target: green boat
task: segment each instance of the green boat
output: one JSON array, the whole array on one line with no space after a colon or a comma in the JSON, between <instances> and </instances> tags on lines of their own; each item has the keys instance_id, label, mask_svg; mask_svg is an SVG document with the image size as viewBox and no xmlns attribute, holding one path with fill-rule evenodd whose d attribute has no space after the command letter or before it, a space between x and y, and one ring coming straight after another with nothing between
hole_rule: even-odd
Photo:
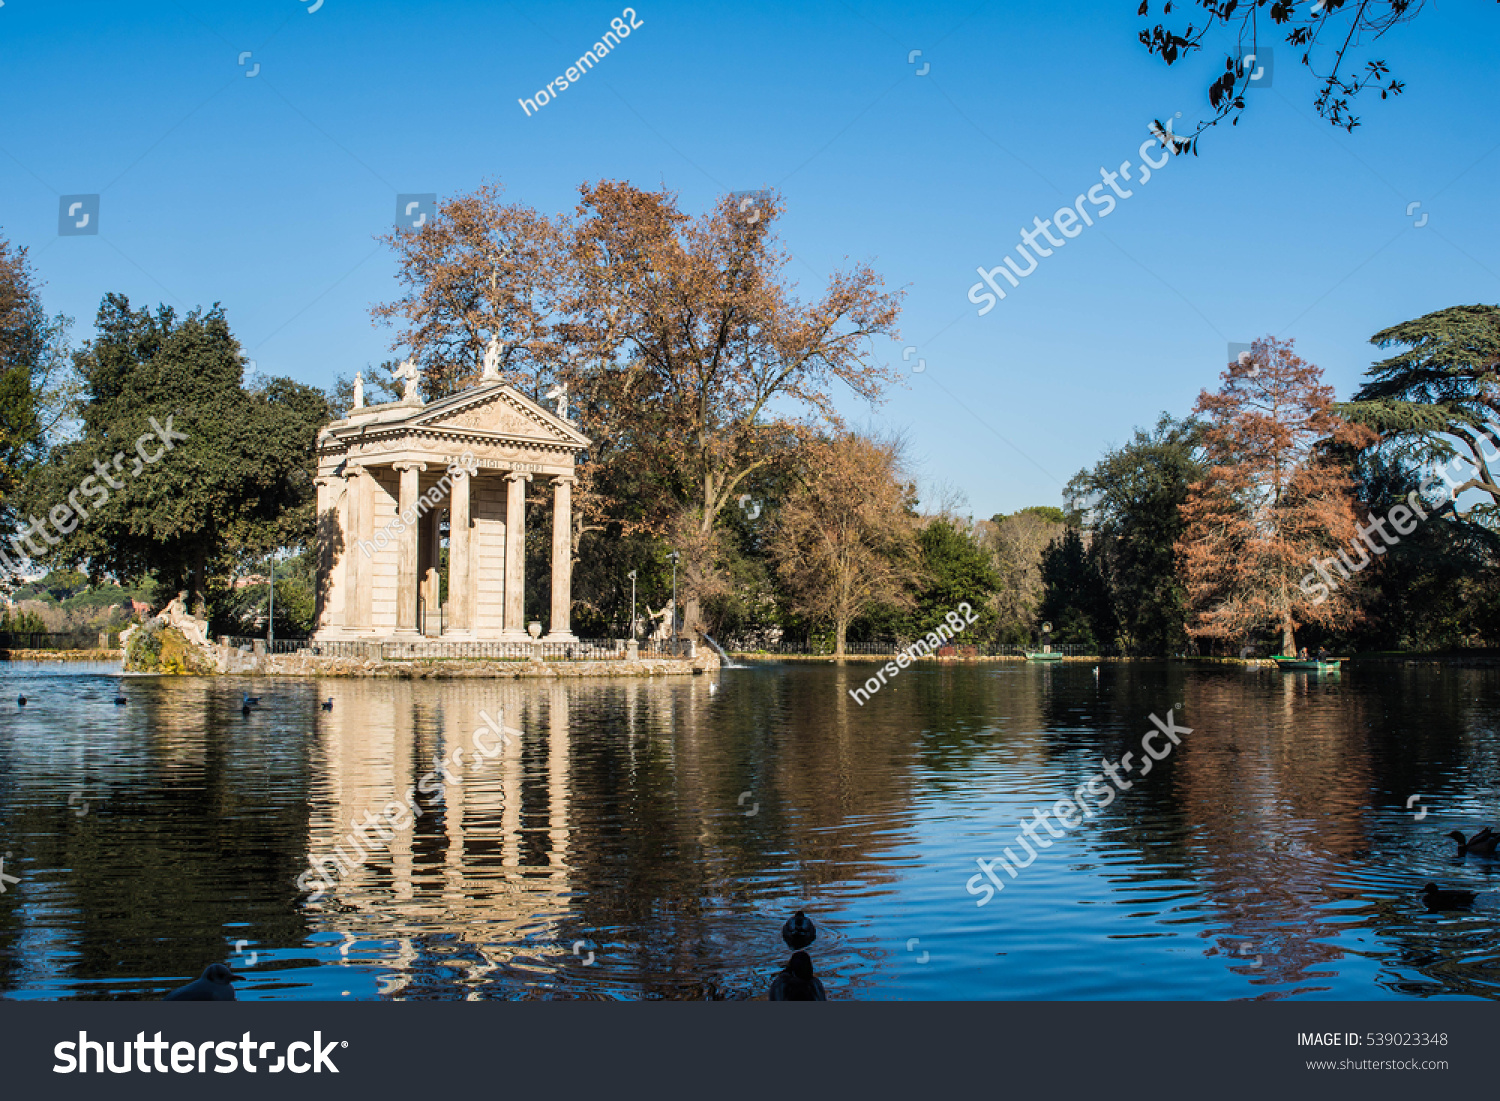
<instances>
[{"instance_id":1,"label":"green boat","mask_svg":"<svg viewBox=\"0 0 1500 1101\"><path fill-rule=\"evenodd\" d=\"M1060 661L1064 658L1064 654L1053 652L1029 652L1028 650L1025 654L1027 661L1037 661L1041 662Z\"/></svg>"},{"instance_id":2,"label":"green boat","mask_svg":"<svg viewBox=\"0 0 1500 1101\"><path fill-rule=\"evenodd\" d=\"M1348 660L1347 658L1336 658L1320 660L1316 659L1304 659L1273 655L1272 659L1282 671L1341 672L1341 662Z\"/></svg>"}]
</instances>

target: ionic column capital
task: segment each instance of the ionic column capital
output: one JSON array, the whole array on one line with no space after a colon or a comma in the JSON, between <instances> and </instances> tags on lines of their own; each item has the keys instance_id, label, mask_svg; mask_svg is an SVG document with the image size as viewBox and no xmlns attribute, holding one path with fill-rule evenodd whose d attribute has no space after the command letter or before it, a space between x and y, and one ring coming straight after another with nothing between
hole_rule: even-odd
<instances>
[{"instance_id":1,"label":"ionic column capital","mask_svg":"<svg viewBox=\"0 0 1500 1101\"><path fill-rule=\"evenodd\" d=\"M513 482L529 482L533 479L534 475L529 472L512 471L506 473L506 480Z\"/></svg>"},{"instance_id":2,"label":"ionic column capital","mask_svg":"<svg viewBox=\"0 0 1500 1101\"><path fill-rule=\"evenodd\" d=\"M427 469L427 464L423 462L409 461L392 463L393 468L399 472L405 472L411 470L423 472Z\"/></svg>"}]
</instances>

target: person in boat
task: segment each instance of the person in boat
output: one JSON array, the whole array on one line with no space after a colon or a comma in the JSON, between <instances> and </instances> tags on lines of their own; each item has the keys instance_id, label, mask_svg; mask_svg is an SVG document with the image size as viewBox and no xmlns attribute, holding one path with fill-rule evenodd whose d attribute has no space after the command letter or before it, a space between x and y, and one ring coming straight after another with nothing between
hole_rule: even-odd
<instances>
[{"instance_id":1,"label":"person in boat","mask_svg":"<svg viewBox=\"0 0 1500 1101\"><path fill-rule=\"evenodd\" d=\"M1325 662L1327 658L1327 648L1321 645L1317 653L1317 658L1319 662Z\"/></svg>"},{"instance_id":2,"label":"person in boat","mask_svg":"<svg viewBox=\"0 0 1500 1101\"><path fill-rule=\"evenodd\" d=\"M1304 645L1297 656L1301 660L1308 660L1309 656L1308 650Z\"/></svg>"}]
</instances>

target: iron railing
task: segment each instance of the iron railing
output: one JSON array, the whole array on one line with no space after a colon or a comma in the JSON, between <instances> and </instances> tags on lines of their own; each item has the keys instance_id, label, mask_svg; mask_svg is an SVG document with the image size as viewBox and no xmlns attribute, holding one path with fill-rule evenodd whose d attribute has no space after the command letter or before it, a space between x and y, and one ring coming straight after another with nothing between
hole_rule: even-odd
<instances>
[{"instance_id":1,"label":"iron railing","mask_svg":"<svg viewBox=\"0 0 1500 1101\"><path fill-rule=\"evenodd\" d=\"M0 649L15 650L90 650L99 648L101 635L106 635L107 649L118 646L119 631L75 631L67 632L0 632Z\"/></svg>"},{"instance_id":2,"label":"iron railing","mask_svg":"<svg viewBox=\"0 0 1500 1101\"><path fill-rule=\"evenodd\" d=\"M239 636L221 636L218 641L235 649L251 651L261 648L267 652L281 654L296 653L309 648L311 644L307 638L277 638L269 642L261 637Z\"/></svg>"},{"instance_id":3,"label":"iron railing","mask_svg":"<svg viewBox=\"0 0 1500 1101\"><path fill-rule=\"evenodd\" d=\"M528 661L538 658L545 661L595 661L624 660L627 655L625 639L582 639L572 642L544 641L466 641L437 639L389 640L334 640L278 639L267 648L263 639L240 636L223 636L220 643L249 652L262 648L272 653L307 653L313 656L385 661L456 659L503 661ZM663 657L669 655L641 648L641 657Z\"/></svg>"}]
</instances>

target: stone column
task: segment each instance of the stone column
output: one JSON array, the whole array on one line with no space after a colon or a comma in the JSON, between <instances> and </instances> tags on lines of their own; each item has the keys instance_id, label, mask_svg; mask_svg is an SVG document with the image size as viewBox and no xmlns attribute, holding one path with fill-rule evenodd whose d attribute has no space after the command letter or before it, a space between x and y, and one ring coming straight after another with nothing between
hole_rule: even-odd
<instances>
[{"instance_id":1,"label":"stone column","mask_svg":"<svg viewBox=\"0 0 1500 1101\"><path fill-rule=\"evenodd\" d=\"M330 511L336 513L335 479L319 475L315 480L316 494L315 529L318 539L317 569L315 579L315 631L320 632L340 626L342 617L331 598L337 583L333 576L333 549L330 540L325 537Z\"/></svg>"},{"instance_id":2,"label":"stone column","mask_svg":"<svg viewBox=\"0 0 1500 1101\"><path fill-rule=\"evenodd\" d=\"M524 603L525 565L525 500L526 484L532 477L530 473L512 472L507 475L507 509L505 545L504 612L501 639L508 641L530 640L526 628Z\"/></svg>"},{"instance_id":3,"label":"stone column","mask_svg":"<svg viewBox=\"0 0 1500 1101\"><path fill-rule=\"evenodd\" d=\"M570 628L571 588L571 489L574 479L570 477L558 477L553 480L554 502L552 525L551 600L551 615L549 631L545 641L570 642L577 641Z\"/></svg>"},{"instance_id":4,"label":"stone column","mask_svg":"<svg viewBox=\"0 0 1500 1101\"><path fill-rule=\"evenodd\" d=\"M450 478L450 542L448 570L449 610L448 637L464 639L473 637L473 610L472 563L474 540L471 525L471 479L467 471L457 467Z\"/></svg>"},{"instance_id":5,"label":"stone column","mask_svg":"<svg viewBox=\"0 0 1500 1101\"><path fill-rule=\"evenodd\" d=\"M419 625L423 634L439 634L441 621L441 511L432 507L423 517L425 545L422 556L426 562L422 584L423 604L427 613L427 621Z\"/></svg>"},{"instance_id":6,"label":"stone column","mask_svg":"<svg viewBox=\"0 0 1500 1101\"><path fill-rule=\"evenodd\" d=\"M347 514L347 527L344 531L340 567L343 571L344 610L343 627L346 632L363 633L371 630L370 599L373 558L366 555L361 545L374 553L367 528L373 525L373 480L366 469L361 465L346 464L343 474L346 480Z\"/></svg>"},{"instance_id":7,"label":"stone column","mask_svg":"<svg viewBox=\"0 0 1500 1101\"><path fill-rule=\"evenodd\" d=\"M393 464L400 475L397 509L399 519L405 526L405 530L397 533L396 637L417 638L417 580L419 524L416 514L420 475L426 464L414 462Z\"/></svg>"}]
</instances>

